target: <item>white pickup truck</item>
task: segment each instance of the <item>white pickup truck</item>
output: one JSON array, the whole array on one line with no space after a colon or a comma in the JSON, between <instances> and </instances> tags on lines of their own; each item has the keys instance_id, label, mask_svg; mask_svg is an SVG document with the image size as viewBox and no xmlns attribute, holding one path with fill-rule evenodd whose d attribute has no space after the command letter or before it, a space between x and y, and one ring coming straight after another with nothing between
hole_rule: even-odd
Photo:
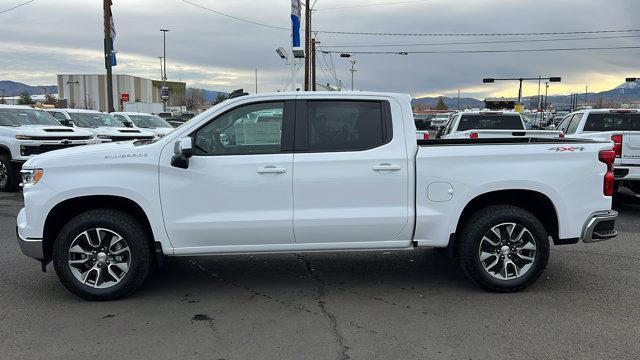
<instances>
[{"instance_id":1,"label":"white pickup truck","mask_svg":"<svg viewBox=\"0 0 640 360\"><path fill-rule=\"evenodd\" d=\"M94 134L102 142L110 142L134 140L139 139L146 140L150 140L156 137L155 133L144 129L135 129L129 128L111 115L94 110L78 109L45 109L50 114L62 124L74 128L81 128Z\"/></svg>"},{"instance_id":2,"label":"white pickup truck","mask_svg":"<svg viewBox=\"0 0 640 360\"><path fill-rule=\"evenodd\" d=\"M563 131L566 138L582 138L610 140L614 143L615 159L614 173L616 182L616 188L623 185L640 195L640 112L635 109L591 109L569 113L558 126L558 130Z\"/></svg>"},{"instance_id":3,"label":"white pickup truck","mask_svg":"<svg viewBox=\"0 0 640 360\"><path fill-rule=\"evenodd\" d=\"M74 146L97 143L96 138L89 132L79 129L73 129L62 126L46 112L26 106L16 105L0 105L0 191L12 191L17 190L20 180L20 172L22 164L32 156L53 150Z\"/></svg>"},{"instance_id":4,"label":"white pickup truck","mask_svg":"<svg viewBox=\"0 0 640 360\"><path fill-rule=\"evenodd\" d=\"M469 138L473 139L482 138L502 138L513 137L559 138L563 135L561 131L535 130L527 130L524 121L518 112L508 111L466 111L455 114L437 136L438 138L447 139L462 139Z\"/></svg>"},{"instance_id":5,"label":"white pickup truck","mask_svg":"<svg viewBox=\"0 0 640 360\"><path fill-rule=\"evenodd\" d=\"M24 254L40 261L44 269L51 260L60 280L72 293L87 299L114 299L131 293L145 280L157 256L189 256L226 254L370 250L409 250L426 247L447 248L471 279L488 290L505 292L523 289L538 279L547 265L551 240L557 245L605 240L614 237L617 213L611 210L613 144L609 141L517 138L503 139L464 139L417 141L409 95L383 93L296 92L233 97L204 112L160 140L99 144L89 148L55 151L29 160L24 167L24 206L17 218L17 237ZM255 122L256 114L273 114Z\"/></svg>"}]
</instances>

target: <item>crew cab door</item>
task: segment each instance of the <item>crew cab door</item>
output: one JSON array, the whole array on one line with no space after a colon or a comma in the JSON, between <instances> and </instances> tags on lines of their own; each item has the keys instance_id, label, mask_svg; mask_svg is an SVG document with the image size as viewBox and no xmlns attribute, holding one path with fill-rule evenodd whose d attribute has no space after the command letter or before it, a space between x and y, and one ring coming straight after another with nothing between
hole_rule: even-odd
<instances>
[{"instance_id":1,"label":"crew cab door","mask_svg":"<svg viewBox=\"0 0 640 360\"><path fill-rule=\"evenodd\" d=\"M225 251L224 246L230 251L248 249L241 246L280 245L292 246L293 242L293 218L292 187L293 144L292 135L295 101L293 97L289 100L241 104L220 114L185 136L190 135L195 149L186 169L171 166L170 159L173 154L173 146L166 146L160 159L160 192L165 228L176 253L180 253L180 248L189 248L188 253L201 253Z\"/></svg>"},{"instance_id":2,"label":"crew cab door","mask_svg":"<svg viewBox=\"0 0 640 360\"><path fill-rule=\"evenodd\" d=\"M409 166L402 115L399 105L395 101L349 100L330 100L309 98L299 100L297 106L293 185L294 207L294 227L296 244L328 244L321 248L341 247L349 248L385 246L385 241L390 247L392 241L405 241L409 247L411 237L403 232L407 226L409 213L409 184ZM392 106L399 118L392 122ZM410 141L416 141L412 135Z\"/></svg>"}]
</instances>

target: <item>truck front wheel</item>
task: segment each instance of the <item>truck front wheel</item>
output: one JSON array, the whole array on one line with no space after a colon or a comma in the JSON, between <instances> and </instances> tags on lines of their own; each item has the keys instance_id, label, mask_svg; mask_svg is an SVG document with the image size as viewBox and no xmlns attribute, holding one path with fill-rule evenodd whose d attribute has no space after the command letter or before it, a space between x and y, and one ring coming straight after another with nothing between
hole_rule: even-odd
<instances>
[{"instance_id":1,"label":"truck front wheel","mask_svg":"<svg viewBox=\"0 0 640 360\"><path fill-rule=\"evenodd\" d=\"M477 212L463 225L457 247L461 267L469 278L486 290L500 292L510 292L522 290L532 284L540 277L547 265L549 254L549 246L548 235L542 223L531 213L519 207L508 205L498 205L487 207Z\"/></svg>"},{"instance_id":2,"label":"truck front wheel","mask_svg":"<svg viewBox=\"0 0 640 360\"><path fill-rule=\"evenodd\" d=\"M71 293L88 300L110 300L127 296L136 290L147 278L151 264L151 253L149 235L140 222L126 213L111 209L98 209L86 212L75 217L62 228L53 246L53 262L55 270L61 282Z\"/></svg>"}]
</instances>

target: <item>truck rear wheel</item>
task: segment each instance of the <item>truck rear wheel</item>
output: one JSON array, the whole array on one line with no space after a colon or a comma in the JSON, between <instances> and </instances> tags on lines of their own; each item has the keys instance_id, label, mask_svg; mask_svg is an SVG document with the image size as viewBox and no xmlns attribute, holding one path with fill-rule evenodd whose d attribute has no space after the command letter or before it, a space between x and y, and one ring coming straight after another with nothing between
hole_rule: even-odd
<instances>
[{"instance_id":1,"label":"truck rear wheel","mask_svg":"<svg viewBox=\"0 0 640 360\"><path fill-rule=\"evenodd\" d=\"M0 191L5 192L9 192L17 190L19 183L17 176L18 174L12 166L11 159L9 155L0 155Z\"/></svg>"},{"instance_id":2,"label":"truck rear wheel","mask_svg":"<svg viewBox=\"0 0 640 360\"><path fill-rule=\"evenodd\" d=\"M460 265L468 277L486 290L500 292L512 292L521 290L531 285L540 277L547 265L549 254L549 246L548 235L543 225L533 214L519 207L508 205L497 205L485 208L477 212L463 225L458 244L458 250Z\"/></svg>"},{"instance_id":3,"label":"truck rear wheel","mask_svg":"<svg viewBox=\"0 0 640 360\"><path fill-rule=\"evenodd\" d=\"M62 228L53 246L53 262L56 273L65 287L74 294L88 300L111 300L129 295L142 285L148 275L151 264L151 253L149 235L138 221L126 213L110 209L98 209L86 212L75 217Z\"/></svg>"}]
</instances>

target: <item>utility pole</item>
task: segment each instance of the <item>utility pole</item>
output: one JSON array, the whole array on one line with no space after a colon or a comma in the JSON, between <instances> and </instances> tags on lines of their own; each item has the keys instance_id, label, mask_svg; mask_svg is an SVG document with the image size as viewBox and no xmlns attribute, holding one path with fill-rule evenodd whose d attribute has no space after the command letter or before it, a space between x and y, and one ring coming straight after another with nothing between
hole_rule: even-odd
<instances>
[{"instance_id":1,"label":"utility pole","mask_svg":"<svg viewBox=\"0 0 640 360\"><path fill-rule=\"evenodd\" d=\"M257 95L258 91L258 70L259 69L255 68L255 92Z\"/></svg>"},{"instance_id":2,"label":"utility pole","mask_svg":"<svg viewBox=\"0 0 640 360\"><path fill-rule=\"evenodd\" d=\"M587 106L587 102L588 90L588 85L586 85L585 88L585 96L584 107L586 110Z\"/></svg>"},{"instance_id":3,"label":"utility pole","mask_svg":"<svg viewBox=\"0 0 640 360\"><path fill-rule=\"evenodd\" d=\"M549 82L545 82L545 88L544 105L544 109L546 112L548 105L548 94Z\"/></svg>"},{"instance_id":4,"label":"utility pole","mask_svg":"<svg viewBox=\"0 0 640 360\"><path fill-rule=\"evenodd\" d=\"M460 110L460 94L461 90L459 89L456 91L458 92L457 101L457 110Z\"/></svg>"},{"instance_id":5,"label":"utility pole","mask_svg":"<svg viewBox=\"0 0 640 360\"><path fill-rule=\"evenodd\" d=\"M163 56L164 68L164 72L162 75L162 81L161 98L163 105L163 112L166 112L168 97L168 91L166 85L167 76L166 71L166 33L170 30L166 29L160 29L161 32L163 32Z\"/></svg>"},{"instance_id":6,"label":"utility pole","mask_svg":"<svg viewBox=\"0 0 640 360\"><path fill-rule=\"evenodd\" d=\"M316 43L317 43L315 38L312 38L311 41L311 89L312 91L316 91Z\"/></svg>"},{"instance_id":7,"label":"utility pole","mask_svg":"<svg viewBox=\"0 0 640 360\"><path fill-rule=\"evenodd\" d=\"M104 33L104 51L106 72L107 94L107 112L114 112L113 103L113 93L112 70L112 61L113 51L111 43L111 25L110 0L103 0Z\"/></svg>"},{"instance_id":8,"label":"utility pole","mask_svg":"<svg viewBox=\"0 0 640 360\"><path fill-rule=\"evenodd\" d=\"M311 24L311 0L306 0L305 5L305 72L304 91L311 91L310 82L310 72L311 68L310 63L311 63L310 58L311 32L312 27Z\"/></svg>"},{"instance_id":9,"label":"utility pole","mask_svg":"<svg viewBox=\"0 0 640 360\"><path fill-rule=\"evenodd\" d=\"M349 70L351 73L351 91L354 91L354 74L357 70L355 68L356 59L351 59L349 60L351 63L351 69Z\"/></svg>"}]
</instances>

